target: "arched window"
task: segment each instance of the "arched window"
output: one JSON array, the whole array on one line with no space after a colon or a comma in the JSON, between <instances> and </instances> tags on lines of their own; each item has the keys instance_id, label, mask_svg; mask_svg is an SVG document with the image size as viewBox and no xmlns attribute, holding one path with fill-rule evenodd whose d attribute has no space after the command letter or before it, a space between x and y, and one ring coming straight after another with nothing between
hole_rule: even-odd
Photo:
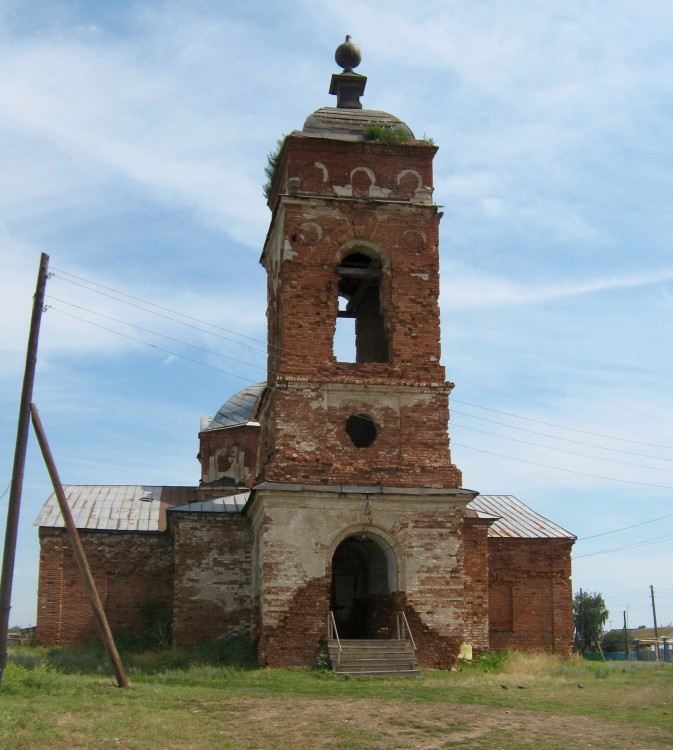
<instances>
[{"instance_id":1,"label":"arched window","mask_svg":"<svg viewBox=\"0 0 673 750\"><path fill-rule=\"evenodd\" d=\"M382 275L381 263L379 259L356 251L345 256L336 270L339 280L339 307L337 324L346 319L354 320L354 353L341 357L341 351L337 352L335 346L335 355L342 361L353 361L359 364L373 362L388 362L390 358L387 329L381 307L380 283ZM342 335L342 326L337 325L337 337Z\"/></svg>"}]
</instances>

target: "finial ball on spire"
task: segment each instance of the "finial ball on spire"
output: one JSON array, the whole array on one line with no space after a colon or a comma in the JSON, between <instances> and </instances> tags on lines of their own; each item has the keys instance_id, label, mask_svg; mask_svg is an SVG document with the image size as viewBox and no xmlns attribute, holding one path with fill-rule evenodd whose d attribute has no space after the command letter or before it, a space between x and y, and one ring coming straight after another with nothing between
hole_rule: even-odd
<instances>
[{"instance_id":1,"label":"finial ball on spire","mask_svg":"<svg viewBox=\"0 0 673 750\"><path fill-rule=\"evenodd\" d=\"M360 63L362 58L359 47L352 42L350 35L347 35L345 42L338 46L335 53L335 59L338 65L344 69L344 72L351 72L353 68L357 67Z\"/></svg>"}]
</instances>

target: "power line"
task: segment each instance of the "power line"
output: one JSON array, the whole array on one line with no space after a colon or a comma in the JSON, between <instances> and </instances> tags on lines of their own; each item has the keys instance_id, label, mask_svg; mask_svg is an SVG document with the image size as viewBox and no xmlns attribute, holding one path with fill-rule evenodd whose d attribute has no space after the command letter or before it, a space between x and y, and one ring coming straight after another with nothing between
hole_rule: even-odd
<instances>
[{"instance_id":1,"label":"power line","mask_svg":"<svg viewBox=\"0 0 673 750\"><path fill-rule=\"evenodd\" d=\"M645 469L673 473L673 469L668 469L631 463L619 460L596 456L593 456L552 446L548 446L507 436L489 432L457 423L453 420L452 426L503 439L532 446L567 454L579 456L585 458L619 464L623 466L628 466Z\"/></svg>"},{"instance_id":2,"label":"power line","mask_svg":"<svg viewBox=\"0 0 673 750\"><path fill-rule=\"evenodd\" d=\"M197 318L171 309L129 294L125 292L92 281L85 278L56 268L51 268L51 274L56 276L60 273L99 288L107 290L144 304L149 305L165 312L169 312L195 322L201 323L250 340L259 343L266 345L266 341L249 336ZM74 283L69 279L65 278L62 280ZM97 291L92 289L91 291Z\"/></svg>"},{"instance_id":3,"label":"power line","mask_svg":"<svg viewBox=\"0 0 673 750\"><path fill-rule=\"evenodd\" d=\"M667 534L653 539L631 544L590 553L574 556L574 559L589 557L620 551L658 544L673 539L673 534Z\"/></svg>"},{"instance_id":4,"label":"power line","mask_svg":"<svg viewBox=\"0 0 673 750\"><path fill-rule=\"evenodd\" d=\"M145 328L129 322L92 310L88 308L53 297L49 295L46 295L48 299L62 303L83 311L132 328L147 333L202 351L215 356L230 360L243 365L266 371L265 367L248 362L184 341L150 329ZM68 314L49 304L48 309L52 309L58 312ZM78 319L85 321L85 319L79 318Z\"/></svg>"},{"instance_id":5,"label":"power line","mask_svg":"<svg viewBox=\"0 0 673 750\"><path fill-rule=\"evenodd\" d=\"M143 328L134 324L123 321L117 318L93 311L71 303L59 300L61 302L86 311L134 328L140 330L186 345L214 355L223 357L247 366L251 366L260 369L265 369L251 363L240 360L236 358L214 352L204 347L200 347L148 329ZM71 317L98 327L126 338L167 353L173 356L183 359L192 363L201 365L210 369L214 369L230 376L249 382L249 379L241 376L188 357L173 351L168 350L146 341L122 334L121 332L110 329L103 326L99 326L91 321L71 315ZM663 486L650 483L637 482L609 477L557 467L516 458L494 453L490 455L495 455L509 460L513 460L556 470L605 480L658 488L668 488L667 486ZM60 271L60 272L81 280L87 283L122 295L129 298L157 308L157 309L166 311L197 322L229 332L235 333L227 329L205 322L191 316L187 316L177 311L148 302L139 298L97 283L84 279L73 274L68 274L68 272ZM671 460L669 459L660 459L654 456L645 456L616 449L611 449L589 444L558 437L510 425L504 425L494 420L489 420L482 417L477 417L476 415L466 414L466 416L501 425L513 429L523 430L523 431L541 435L549 439L556 440L560 440L581 445L588 445L603 450L607 450L659 460ZM573 429L538 420L534 420L493 409L472 404L458 400L460 402L474 407L488 410L496 413L500 413L538 423L547 424L564 429ZM152 310L148 310L140 306L140 309L160 316L181 324L186 325L202 332L218 336L214 333L176 319L165 316ZM526 444L535 445L537 444L513 438L507 438L503 436L497 435L495 436L512 440ZM554 448L550 446L537 446L549 450L556 450L566 453L573 454L573 452ZM244 346L250 346L243 342L220 336L222 338L236 344L240 344ZM463 445L462 447L486 453L490 452L485 450ZM96 289L90 289L89 290L107 297L111 296ZM117 301L137 307L139 306L113 297L111 298ZM486 434L490 433L473 428L464 426L465 429L469 429ZM604 458L596 456L590 458L605 461L611 461L611 459ZM79 286L83 286L69 279L63 279ZM658 470L655 467L639 467L645 468ZM252 341L257 340L252 337L245 336ZM466 413L454 410L454 413L464 414ZM64 311L56 310L63 314L68 315ZM585 432L587 431L577 430L579 432ZM461 445L458 442L453 445ZM664 471L668 471L665 469L658 469ZM586 433L589 434L598 434L596 433ZM641 442L639 441L629 441L632 442ZM601 435L601 437L611 437L605 436ZM622 438L613 438L620 440ZM630 464L636 466L638 465Z\"/></svg>"},{"instance_id":6,"label":"power line","mask_svg":"<svg viewBox=\"0 0 673 750\"><path fill-rule=\"evenodd\" d=\"M500 454L482 449L476 448L452 441L452 445L461 447L498 457L544 468L547 468L555 470L598 479L635 485L661 489L673 489L673 486L668 486L634 481L603 476L549 465L513 457Z\"/></svg>"},{"instance_id":7,"label":"power line","mask_svg":"<svg viewBox=\"0 0 673 750\"><path fill-rule=\"evenodd\" d=\"M103 289L126 298L195 322L263 345L265 349L259 349L239 340L221 336L219 337L232 343L248 347L256 351L267 354L271 351L277 355L283 353L290 355L294 353L262 340L200 319L113 288L60 269L53 268L51 274L63 280L120 302L173 321L211 335L219 335L212 331L204 329L164 315L99 291ZM561 425L479 405L452 397L452 402L538 424L612 440L673 450L672 447L643 441L633 440ZM458 413L510 428L538 434L547 438L629 455L663 461L673 461L673 459L662 458L645 454L635 453L542 433L490 420L453 409L453 413ZM87 287L72 280L75 279L91 286ZM325 366L321 362L320 369ZM344 363L336 363L337 367Z\"/></svg>"},{"instance_id":8,"label":"power line","mask_svg":"<svg viewBox=\"0 0 673 750\"><path fill-rule=\"evenodd\" d=\"M673 517L673 513L652 519L617 529L581 538L577 541L583 541L608 535L635 528L652 523L668 518Z\"/></svg>"},{"instance_id":9,"label":"power line","mask_svg":"<svg viewBox=\"0 0 673 750\"><path fill-rule=\"evenodd\" d=\"M57 312L68 317L79 320L93 326L117 335L132 341L148 346L152 348L193 363L222 373L249 383L249 379L242 376L185 356L176 352L166 349L150 342L144 341L107 327L65 312L56 308L50 308Z\"/></svg>"},{"instance_id":10,"label":"power line","mask_svg":"<svg viewBox=\"0 0 673 750\"><path fill-rule=\"evenodd\" d=\"M57 308L50 307L55 311L72 318L138 343L142 344L184 360L225 374L243 381L249 384L250 379L242 376L186 356L177 352L163 348L152 343L122 333L116 330L66 312ZM673 486L665 486L609 477L543 464L496 453L455 442L451 442L453 445L511 460L574 474L610 481L656 488L673 489ZM194 347L208 351L201 347ZM138 328L131 324L126 324Z\"/></svg>"},{"instance_id":11,"label":"power line","mask_svg":"<svg viewBox=\"0 0 673 750\"><path fill-rule=\"evenodd\" d=\"M105 297L168 320L172 321L201 332L209 334L238 345L246 347L267 355L267 349L261 349L239 340L230 338L177 319L134 303L105 293L95 289L91 289L69 279L61 279L67 282L83 288ZM176 311L168 311L187 319L196 321L204 325L210 326L234 335L241 336L256 341L260 341L225 328L192 317ZM144 300L138 300L144 304L164 310L168 309ZM121 292L115 292L131 299L139 299ZM55 274L56 278L62 278Z\"/></svg>"},{"instance_id":12,"label":"power line","mask_svg":"<svg viewBox=\"0 0 673 750\"><path fill-rule=\"evenodd\" d=\"M458 414L482 421L520 431L545 437L547 438L577 445L581 445L621 454L669 462L673 462L673 459L659 457L646 454L641 454L614 448L609 448L594 444L551 435L537 431L504 423L457 410L452 408L451 414Z\"/></svg>"},{"instance_id":13,"label":"power line","mask_svg":"<svg viewBox=\"0 0 673 750\"><path fill-rule=\"evenodd\" d=\"M673 450L673 447L664 445L629 439L603 434L566 426L522 416L507 412L466 402L456 398L451 398L454 402L496 413L535 423L575 432L608 439L637 444L666 449Z\"/></svg>"}]
</instances>

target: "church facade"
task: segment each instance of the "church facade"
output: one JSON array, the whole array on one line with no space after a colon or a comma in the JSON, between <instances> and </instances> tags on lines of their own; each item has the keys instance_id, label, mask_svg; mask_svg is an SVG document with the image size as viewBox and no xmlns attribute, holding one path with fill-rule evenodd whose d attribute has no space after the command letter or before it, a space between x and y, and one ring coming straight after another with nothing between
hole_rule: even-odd
<instances>
[{"instance_id":1,"label":"church facade","mask_svg":"<svg viewBox=\"0 0 673 750\"><path fill-rule=\"evenodd\" d=\"M439 271L439 210L433 199L433 143L415 138L407 125L388 113L363 109L360 100L367 78L354 72L358 49L347 43L337 53L344 71L331 79L338 106L319 109L283 141L267 197L272 217L261 259L267 273L268 379L233 396L200 430L201 481L196 487L66 487L114 631L132 633L143 629L141 613L159 605L169 614L176 644L241 632L257 641L260 665L312 665L331 628L343 639L390 638L401 612L413 635L421 665L449 669L465 644L477 651L507 647L569 653L573 636L570 555L574 537L510 496L483 496L462 486L461 472L452 462L448 435L450 384L440 360ZM50 497L39 518L41 550L37 635L40 642L74 642L90 635L93 625L54 501ZM343 337L351 339L349 356L340 354Z\"/></svg>"}]
</instances>

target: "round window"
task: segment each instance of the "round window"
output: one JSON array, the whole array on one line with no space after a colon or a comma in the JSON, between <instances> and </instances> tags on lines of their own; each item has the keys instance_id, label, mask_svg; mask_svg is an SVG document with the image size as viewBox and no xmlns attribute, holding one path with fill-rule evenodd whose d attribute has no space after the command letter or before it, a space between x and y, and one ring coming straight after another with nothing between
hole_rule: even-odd
<instances>
[{"instance_id":1,"label":"round window","mask_svg":"<svg viewBox=\"0 0 673 750\"><path fill-rule=\"evenodd\" d=\"M363 448L369 447L373 443L377 436L377 426L374 420L370 416L363 414L354 414L349 417L346 422L346 432L356 447Z\"/></svg>"}]
</instances>

